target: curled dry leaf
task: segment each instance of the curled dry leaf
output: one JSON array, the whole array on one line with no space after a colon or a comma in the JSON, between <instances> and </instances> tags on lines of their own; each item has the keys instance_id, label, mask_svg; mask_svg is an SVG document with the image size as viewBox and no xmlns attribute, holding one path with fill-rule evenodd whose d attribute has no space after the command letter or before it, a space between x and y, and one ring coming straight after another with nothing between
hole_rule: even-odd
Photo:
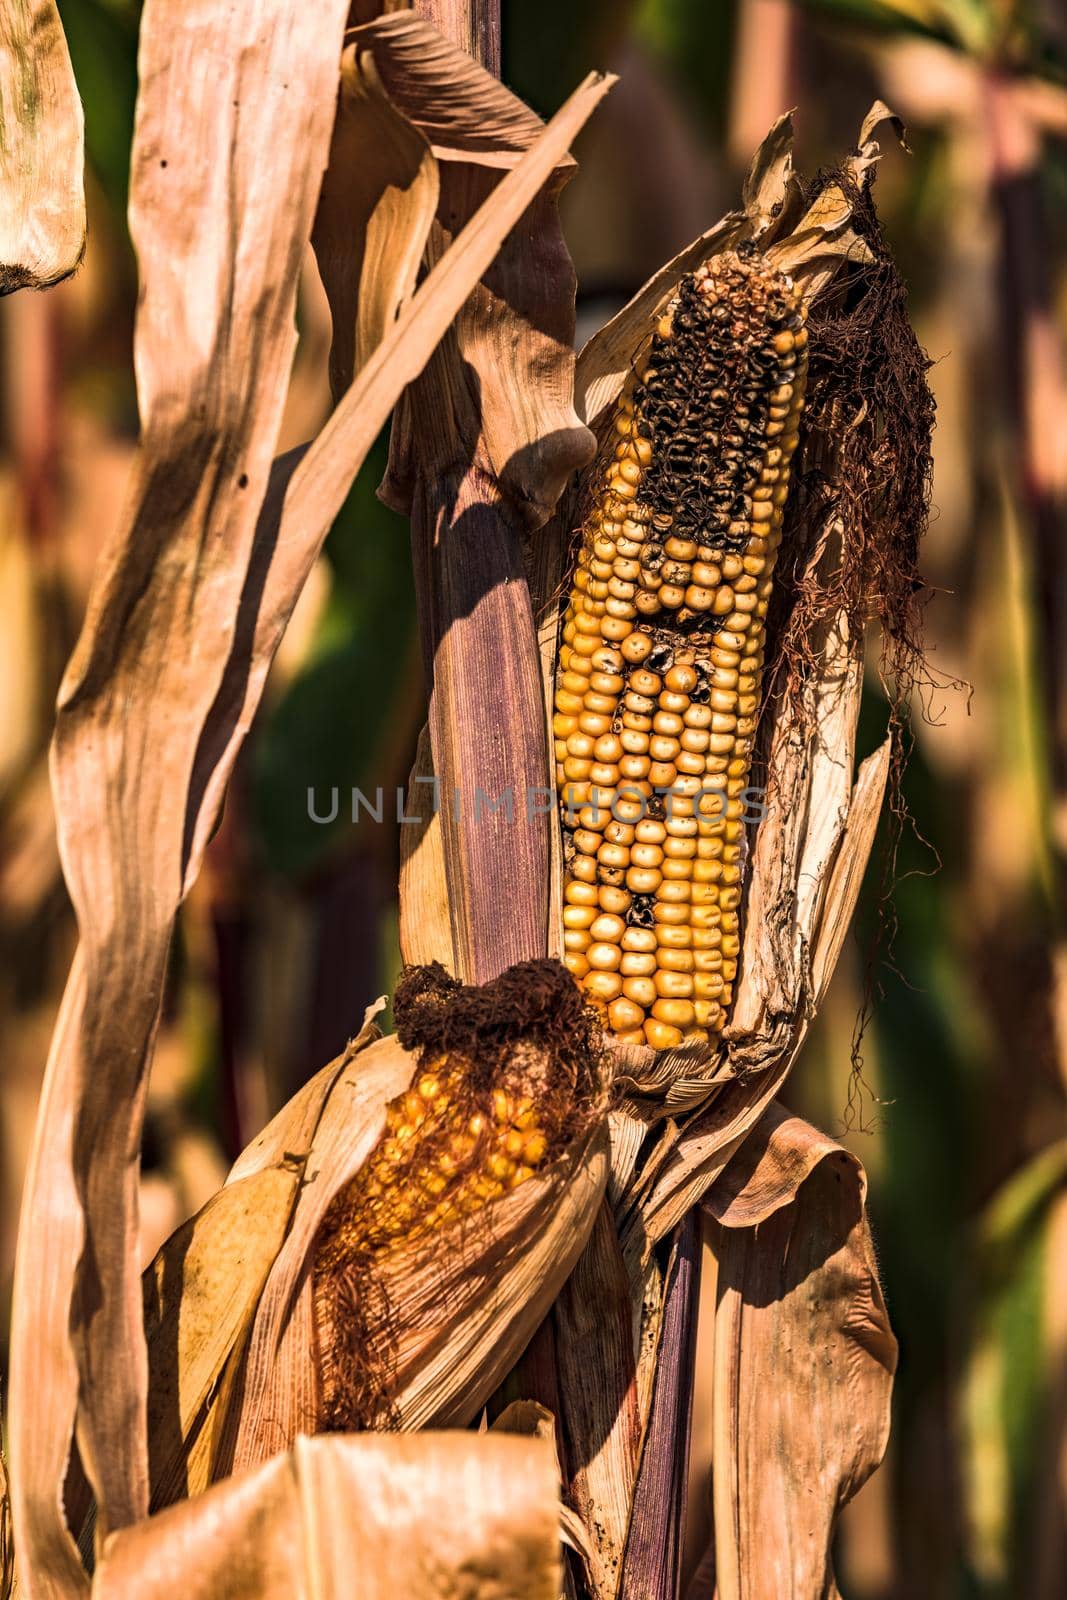
<instances>
[{"instance_id":1,"label":"curled dry leaf","mask_svg":"<svg viewBox=\"0 0 1067 1600\"><path fill-rule=\"evenodd\" d=\"M858 1160L817 1131L774 1104L705 1198L706 1210L715 1221L712 1238L718 1273L713 1392L713 1477L715 1566L718 1600L779 1600L837 1593L830 1559L835 1516L879 1464L888 1438L891 1385L897 1354L878 1279L865 1211L866 1179Z\"/></svg>"},{"instance_id":2,"label":"curled dry leaf","mask_svg":"<svg viewBox=\"0 0 1067 1600\"><path fill-rule=\"evenodd\" d=\"M83 1594L87 1583L62 1515L61 1493L79 1388L79 1439L101 1510L101 1533L142 1516L147 1508L146 1359L136 1256L136 1165L145 1082L175 911L198 871L234 760L296 598L351 481L402 387L413 378L509 231L561 159L604 87L590 80L512 167L399 316L310 450L293 454L267 484L293 346L295 281L327 155L345 6L311 16L288 0L271 0L250 39L241 14L155 0L144 11L131 205L144 282L136 335L143 432L125 520L110 543L62 694L54 759L61 846L82 937L55 1034L27 1186L16 1275L11 1432L16 1469L13 1511L35 1595ZM267 179L260 156L266 144L279 154ZM198 69L206 50L221 66L213 75ZM53 1265L48 1275L36 1268L42 1252Z\"/></svg>"},{"instance_id":3,"label":"curled dry leaf","mask_svg":"<svg viewBox=\"0 0 1067 1600\"><path fill-rule=\"evenodd\" d=\"M85 239L84 171L82 109L55 0L20 0L0 13L0 295L23 287L44 288L69 275L81 261Z\"/></svg>"},{"instance_id":4,"label":"curled dry leaf","mask_svg":"<svg viewBox=\"0 0 1067 1600\"><path fill-rule=\"evenodd\" d=\"M330 358L331 386L336 399L348 389L353 377L366 363L414 292L416 277L439 197L438 165L423 134L392 102L381 85L372 55L349 44L344 52L337 114L312 237L318 266L330 307L333 330Z\"/></svg>"},{"instance_id":5,"label":"curled dry leaf","mask_svg":"<svg viewBox=\"0 0 1067 1600\"><path fill-rule=\"evenodd\" d=\"M472 1600L557 1600L559 1569L558 1484L551 1442L538 1437L443 1433L406 1437L372 1435L298 1440L291 1451L112 1537L102 1551L92 1592L101 1600L163 1600L177 1593L199 1600L341 1600L351 1594L354 1573L365 1600L391 1600L397 1593L418 1600L459 1593Z\"/></svg>"}]
</instances>

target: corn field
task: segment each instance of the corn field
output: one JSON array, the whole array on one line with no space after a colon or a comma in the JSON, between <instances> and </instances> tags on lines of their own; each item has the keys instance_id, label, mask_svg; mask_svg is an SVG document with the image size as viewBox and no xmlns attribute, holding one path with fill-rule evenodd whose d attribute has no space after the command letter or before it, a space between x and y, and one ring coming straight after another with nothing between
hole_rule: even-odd
<instances>
[{"instance_id":1,"label":"corn field","mask_svg":"<svg viewBox=\"0 0 1067 1600\"><path fill-rule=\"evenodd\" d=\"M1067 24L1057 0L332 0L7 0L0 21L0 1153L0 1600L448 1596L503 1600L1054 1600L1067 1560Z\"/></svg>"}]
</instances>

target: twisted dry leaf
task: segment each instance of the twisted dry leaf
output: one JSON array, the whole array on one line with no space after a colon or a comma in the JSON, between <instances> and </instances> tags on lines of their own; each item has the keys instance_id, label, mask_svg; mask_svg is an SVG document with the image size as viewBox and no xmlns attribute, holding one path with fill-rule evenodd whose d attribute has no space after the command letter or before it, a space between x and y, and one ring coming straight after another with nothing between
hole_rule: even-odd
<instances>
[{"instance_id":1,"label":"twisted dry leaf","mask_svg":"<svg viewBox=\"0 0 1067 1600\"><path fill-rule=\"evenodd\" d=\"M836 1594L830 1555L836 1515L881 1461L888 1437L890 1395L897 1354L879 1283L865 1210L866 1178L856 1158L775 1104L705 1197L718 1273L713 1392L714 1566L719 1600L810 1600L810 1596Z\"/></svg>"},{"instance_id":2,"label":"twisted dry leaf","mask_svg":"<svg viewBox=\"0 0 1067 1600\"><path fill-rule=\"evenodd\" d=\"M81 260L85 241L85 210L83 172L83 114L55 0L19 0L0 11L0 295L24 287L45 288L72 273Z\"/></svg>"},{"instance_id":3,"label":"twisted dry leaf","mask_svg":"<svg viewBox=\"0 0 1067 1600\"><path fill-rule=\"evenodd\" d=\"M271 0L250 40L241 14L151 0L142 26L142 84L133 167L132 210L145 281L136 342L144 431L125 523L111 543L63 694L54 760L64 854L83 939L57 1026L26 1193L12 1347L17 1393L10 1416L17 1473L13 1512L35 1595L83 1594L87 1583L62 1515L61 1495L80 1373L84 1454L101 1509L101 1532L135 1519L147 1509L146 1364L136 1263L136 1165L144 1087L174 912L197 873L233 762L297 594L357 469L403 385L413 376L604 90L591 79L508 174L396 322L311 449L283 463L260 515L292 349L296 274L326 156L345 7L311 18L286 0ZM260 153L268 142L288 167L265 175ZM76 1268L74 1327L78 1365L67 1342ZM205 50L223 67L208 75L196 65ZM35 1270L42 1249L55 1268L48 1276Z\"/></svg>"}]
</instances>

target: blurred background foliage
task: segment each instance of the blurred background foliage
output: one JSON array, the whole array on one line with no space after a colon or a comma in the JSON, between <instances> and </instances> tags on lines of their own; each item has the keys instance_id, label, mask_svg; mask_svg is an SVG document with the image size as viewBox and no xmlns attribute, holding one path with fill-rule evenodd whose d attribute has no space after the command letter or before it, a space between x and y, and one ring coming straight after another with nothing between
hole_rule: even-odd
<instances>
[{"instance_id":1,"label":"blurred background foliage","mask_svg":"<svg viewBox=\"0 0 1067 1600\"><path fill-rule=\"evenodd\" d=\"M887 1297L902 1351L890 1461L846 1512L840 1536L841 1589L855 1600L1042 1600L1062 1593L1067 1553L1067 985L1062 886L1067 833L1067 22L1058 0L504 0L506 80L540 112L550 112L588 67L612 67L622 80L582 140L563 215L579 278L579 338L584 337L662 262L733 203L750 151L779 112L796 105L800 165L811 172L849 148L870 100L881 95L906 119L910 154L887 149L876 188L886 230L906 277L938 404L933 517L924 556L930 674L914 703L914 746L903 789L911 819L881 881L873 868L862 915L815 1033L788 1087L789 1103L853 1147L866 1165ZM153 1085L144 1174L144 1255L214 1190L229 1158L283 1099L341 1047L396 972L397 803L424 711L406 528L375 499L385 440L355 486L295 617L201 880L184 909ZM0 564L0 1295L7 1296L19 1189L49 1032L76 934L62 888L46 781L51 706L80 618L95 557L118 512L137 425L130 353L137 275L124 217L136 79L137 5L128 0L59 0L86 114L91 237L84 269L57 292L0 303L3 374ZM306 439L327 414L328 316L310 263L301 289L299 349L281 447ZM887 718L874 642L864 736L873 745ZM354 786L382 813L350 817ZM874 1011L856 1055L857 1021L869 996Z\"/></svg>"}]
</instances>

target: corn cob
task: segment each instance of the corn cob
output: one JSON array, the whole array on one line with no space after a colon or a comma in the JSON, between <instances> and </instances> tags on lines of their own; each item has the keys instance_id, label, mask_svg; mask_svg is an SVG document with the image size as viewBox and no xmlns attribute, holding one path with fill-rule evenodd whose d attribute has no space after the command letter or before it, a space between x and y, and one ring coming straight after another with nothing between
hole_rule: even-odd
<instances>
[{"instance_id":1,"label":"corn cob","mask_svg":"<svg viewBox=\"0 0 1067 1600\"><path fill-rule=\"evenodd\" d=\"M313 1302L321 1426L336 1428L379 1426L389 1422L390 1363L405 1328L422 1315L421 1290L394 1303L392 1293L410 1270L417 1276L439 1237L450 1261L469 1260L475 1273L488 1248L497 1248L502 1236L479 1226L479 1214L535 1176L544 1176L589 1129L602 1102L602 1039L598 1016L563 967L552 959L516 964L485 985L463 986L438 965L406 968L393 996L398 1045L419 1063L411 1088L388 1103L383 1133L362 1168L331 1198L315 1241ZM407 1261L402 1247L422 1241ZM547 1204L548 1187L532 1205Z\"/></svg>"},{"instance_id":2,"label":"corn cob","mask_svg":"<svg viewBox=\"0 0 1067 1600\"><path fill-rule=\"evenodd\" d=\"M562 631L553 728L567 859L563 920L565 963L621 1040L662 1049L707 1037L725 1024L738 956L745 795L760 699L765 623L804 391L807 335L799 292L751 246L741 246L685 277L614 411L613 454L597 468L600 484L587 517Z\"/></svg>"},{"instance_id":3,"label":"corn cob","mask_svg":"<svg viewBox=\"0 0 1067 1600\"><path fill-rule=\"evenodd\" d=\"M385 1251L404 1240L412 1242L475 1212L531 1177L550 1151L532 1096L497 1086L489 1092L484 1109L472 1109L464 1084L467 1066L450 1060L421 1073L413 1087L387 1106L385 1133L370 1158L335 1202L317 1255L316 1270L324 1273L362 1253Z\"/></svg>"}]
</instances>

